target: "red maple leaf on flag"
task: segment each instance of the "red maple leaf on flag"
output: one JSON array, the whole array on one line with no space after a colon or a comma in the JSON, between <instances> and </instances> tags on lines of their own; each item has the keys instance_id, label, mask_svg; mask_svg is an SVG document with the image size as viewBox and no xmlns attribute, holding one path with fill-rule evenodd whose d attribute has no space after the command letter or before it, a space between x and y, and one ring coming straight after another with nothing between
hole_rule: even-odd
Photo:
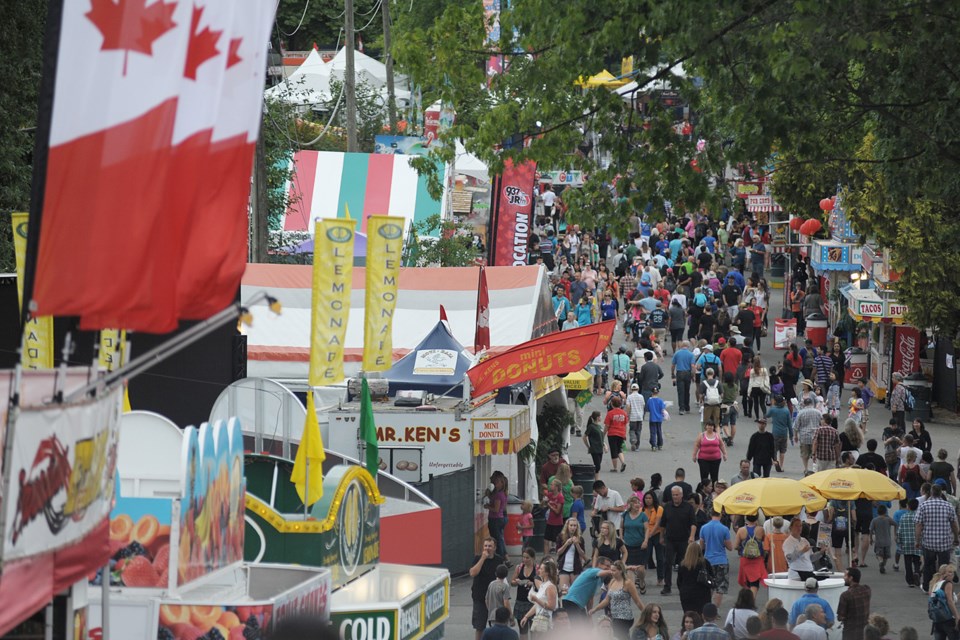
<instances>
[{"instance_id":1,"label":"red maple leaf on flag","mask_svg":"<svg viewBox=\"0 0 960 640\"><path fill-rule=\"evenodd\" d=\"M199 66L220 53L216 45L223 32L211 30L208 26L199 31L199 25L204 9L200 7L194 6L192 14L190 36L184 70L185 77L196 80L196 72Z\"/></svg>"},{"instance_id":2,"label":"red maple leaf on flag","mask_svg":"<svg viewBox=\"0 0 960 640\"><path fill-rule=\"evenodd\" d=\"M124 76L126 72L129 52L133 51L147 55L152 55L152 46L155 40L176 26L172 18L177 3L166 3L160 0L148 6L146 0L91 0L91 10L85 15L97 28L103 36L102 51L115 50L124 51Z\"/></svg>"},{"instance_id":3,"label":"red maple leaf on flag","mask_svg":"<svg viewBox=\"0 0 960 640\"><path fill-rule=\"evenodd\" d=\"M226 68L228 69L236 64L239 64L243 59L239 54L239 48L242 42L242 38L234 38L230 40L227 61Z\"/></svg>"}]
</instances>

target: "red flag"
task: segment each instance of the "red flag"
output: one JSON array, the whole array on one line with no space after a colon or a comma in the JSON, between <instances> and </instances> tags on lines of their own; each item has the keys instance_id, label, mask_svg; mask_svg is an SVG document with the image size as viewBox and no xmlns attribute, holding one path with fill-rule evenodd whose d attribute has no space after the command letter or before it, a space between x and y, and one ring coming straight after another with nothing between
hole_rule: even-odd
<instances>
[{"instance_id":1,"label":"red flag","mask_svg":"<svg viewBox=\"0 0 960 640\"><path fill-rule=\"evenodd\" d=\"M184 2L173 0L95 0L63 3L50 131L44 190L40 228L33 297L38 315L79 316L82 329L121 328L160 333L175 329L180 319L204 319L229 305L235 298L247 258L248 200L252 159L261 117L266 48L275 7L273 0Z\"/></svg>"},{"instance_id":2,"label":"red flag","mask_svg":"<svg viewBox=\"0 0 960 640\"><path fill-rule=\"evenodd\" d=\"M518 345L505 352L483 361L467 371L472 387L472 395L476 397L505 386L552 375L561 375L582 369L610 343L617 322L612 320L598 324L592 324L585 327L550 334Z\"/></svg>"},{"instance_id":3,"label":"red flag","mask_svg":"<svg viewBox=\"0 0 960 640\"><path fill-rule=\"evenodd\" d=\"M443 322L448 322L448 318L444 307L442 304L439 306L440 316L440 321Z\"/></svg>"},{"instance_id":4,"label":"red flag","mask_svg":"<svg viewBox=\"0 0 960 640\"><path fill-rule=\"evenodd\" d=\"M479 272L478 299L477 303L476 324L474 346L474 352L479 354L482 350L490 348L489 311L489 296L485 268L481 266Z\"/></svg>"},{"instance_id":5,"label":"red flag","mask_svg":"<svg viewBox=\"0 0 960 640\"><path fill-rule=\"evenodd\" d=\"M530 160L516 166L509 158L505 163L499 186L494 214L491 262L495 266L522 266L527 264L529 235L535 226L532 217L534 200L532 191L536 172L536 164Z\"/></svg>"}]
</instances>

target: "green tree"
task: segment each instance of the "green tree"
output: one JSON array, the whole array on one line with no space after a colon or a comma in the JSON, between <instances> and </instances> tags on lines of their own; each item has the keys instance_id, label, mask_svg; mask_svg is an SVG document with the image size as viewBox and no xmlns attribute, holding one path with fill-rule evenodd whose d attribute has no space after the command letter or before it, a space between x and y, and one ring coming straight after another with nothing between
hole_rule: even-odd
<instances>
[{"instance_id":1,"label":"green tree","mask_svg":"<svg viewBox=\"0 0 960 640\"><path fill-rule=\"evenodd\" d=\"M0 60L4 61L6 85L0 96L0 270L11 273L14 269L14 262L11 225L9 214L13 211L28 211L30 204L33 147L42 64L45 21L47 9L47 0L26 0L9 4L4 10L4 19L0 25Z\"/></svg>"},{"instance_id":2,"label":"green tree","mask_svg":"<svg viewBox=\"0 0 960 640\"><path fill-rule=\"evenodd\" d=\"M430 266L453 267L472 266L480 255L472 240L472 228L467 225L441 219L439 214L435 214L422 221L414 223L412 238L406 244L407 257L404 264L422 267Z\"/></svg>"},{"instance_id":3,"label":"green tree","mask_svg":"<svg viewBox=\"0 0 960 640\"><path fill-rule=\"evenodd\" d=\"M678 3L665 1L571 0L560 10L545 0L526 0L501 13L501 42L487 45L480 8L451 2L432 24L398 35L397 58L424 89L424 103L442 98L456 109L459 121L445 136L463 138L466 147L498 170L505 158L536 160L544 168L581 168L591 174L586 187L571 198L573 219L622 230L627 213L649 207L654 216L669 203L683 210L716 210L727 188L719 177L726 166L774 164L774 195L794 213L816 214L818 200L845 184L857 230L889 246L904 276L896 288L901 301L909 305L911 322L952 334L960 327L960 293L937 284L955 281L958 265L952 239L960 236L960 183L955 179L960 159L960 52L953 44L960 33L960 4L905 3L899 0L722 0L710 3ZM638 90L628 102L605 88L585 89L576 81L606 68L616 72L620 58L634 57ZM693 135L679 136L674 127L681 116L661 106L656 90L665 78L690 107ZM483 81L482 64L492 54L509 61L509 72ZM602 152L583 153L586 133ZM681 62L686 73L676 78L670 69ZM938 292L936 304L928 304L931 285Z\"/></svg>"},{"instance_id":4,"label":"green tree","mask_svg":"<svg viewBox=\"0 0 960 640\"><path fill-rule=\"evenodd\" d=\"M304 51L311 49L315 42L320 48L331 49L344 46L342 29L344 25L344 5L343 0L335 2L322 2L314 0L280 0L277 10L276 23L273 38L283 42L287 50ZM379 0L354 0L355 26L366 47L382 38L382 20L379 14Z\"/></svg>"}]
</instances>

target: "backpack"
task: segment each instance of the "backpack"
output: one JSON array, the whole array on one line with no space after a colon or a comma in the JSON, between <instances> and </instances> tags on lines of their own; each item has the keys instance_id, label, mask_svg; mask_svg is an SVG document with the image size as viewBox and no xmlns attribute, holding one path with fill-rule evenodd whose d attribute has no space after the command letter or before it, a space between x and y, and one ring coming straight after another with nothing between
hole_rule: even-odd
<instances>
[{"instance_id":1,"label":"backpack","mask_svg":"<svg viewBox=\"0 0 960 640\"><path fill-rule=\"evenodd\" d=\"M704 400L706 405L717 405L721 404L720 383L714 380L714 384L710 386L709 382L705 382L706 387Z\"/></svg>"},{"instance_id":2,"label":"backpack","mask_svg":"<svg viewBox=\"0 0 960 640\"><path fill-rule=\"evenodd\" d=\"M702 373L705 377L707 370L712 369L714 372L715 377L718 376L719 371L718 366L720 363L719 357L711 353L710 352L709 356L705 355L704 358L704 364Z\"/></svg>"},{"instance_id":3,"label":"backpack","mask_svg":"<svg viewBox=\"0 0 960 640\"><path fill-rule=\"evenodd\" d=\"M623 277L626 273L628 262L626 255L622 255L618 261L615 267L615 273L617 277Z\"/></svg>"},{"instance_id":4,"label":"backpack","mask_svg":"<svg viewBox=\"0 0 960 640\"><path fill-rule=\"evenodd\" d=\"M754 534L748 537L743 546L743 557L745 558L752 559L761 557L761 552L760 545Z\"/></svg>"},{"instance_id":5,"label":"backpack","mask_svg":"<svg viewBox=\"0 0 960 640\"><path fill-rule=\"evenodd\" d=\"M915 408L915 399L913 394L908 388L904 387L905 394L904 395L904 407L906 411L913 411Z\"/></svg>"},{"instance_id":6,"label":"backpack","mask_svg":"<svg viewBox=\"0 0 960 640\"><path fill-rule=\"evenodd\" d=\"M928 617L932 622L937 623L945 622L953 619L953 615L950 610L941 582L937 589L928 597L927 609Z\"/></svg>"}]
</instances>

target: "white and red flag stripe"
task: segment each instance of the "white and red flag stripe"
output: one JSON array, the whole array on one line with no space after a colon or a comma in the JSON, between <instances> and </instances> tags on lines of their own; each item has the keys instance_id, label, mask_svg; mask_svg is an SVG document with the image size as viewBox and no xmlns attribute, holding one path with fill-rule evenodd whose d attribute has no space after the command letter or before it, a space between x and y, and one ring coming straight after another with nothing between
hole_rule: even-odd
<instances>
[{"instance_id":1,"label":"white and red flag stripe","mask_svg":"<svg viewBox=\"0 0 960 640\"><path fill-rule=\"evenodd\" d=\"M202 319L226 307L235 297L246 261L247 207L253 153L260 122L266 53L275 0L63 0L43 207L33 298L38 315L80 316L82 328L116 327L162 333L176 328L179 319Z\"/></svg>"}]
</instances>

